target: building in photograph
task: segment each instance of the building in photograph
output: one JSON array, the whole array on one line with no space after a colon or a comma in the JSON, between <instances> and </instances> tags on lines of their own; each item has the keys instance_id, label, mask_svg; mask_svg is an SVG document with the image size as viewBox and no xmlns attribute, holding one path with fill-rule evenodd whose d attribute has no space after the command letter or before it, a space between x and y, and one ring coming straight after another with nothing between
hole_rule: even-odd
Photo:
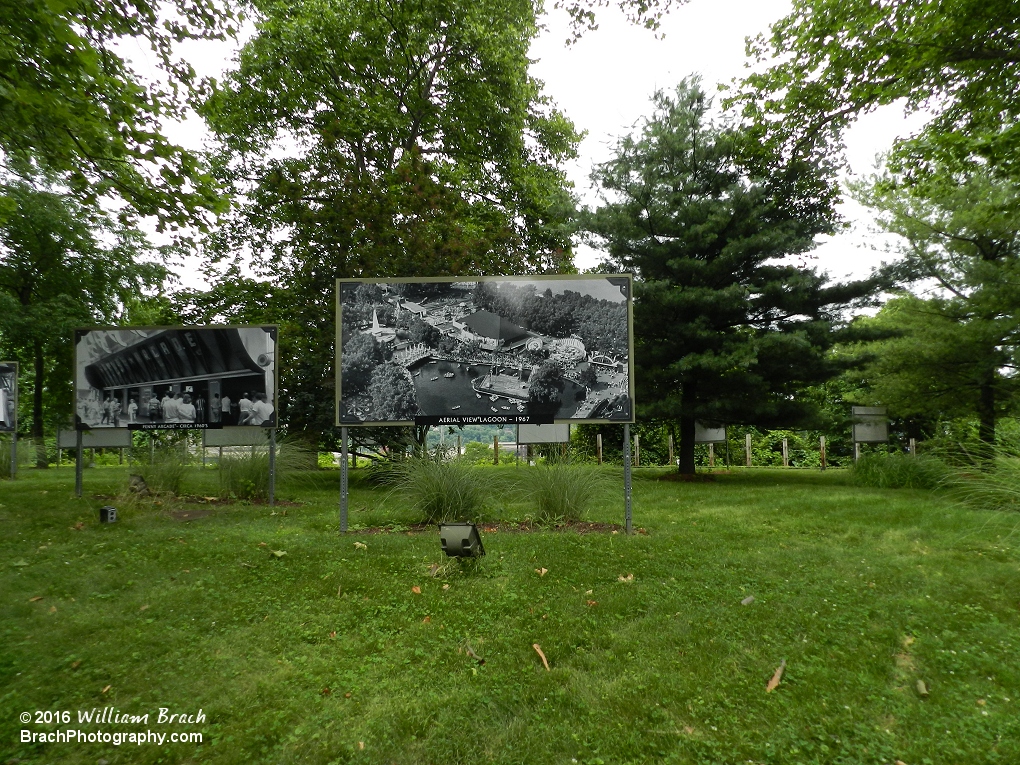
<instances>
[{"instance_id":1,"label":"building in photograph","mask_svg":"<svg viewBox=\"0 0 1020 765\"><path fill-rule=\"evenodd\" d=\"M76 331L76 423L79 428L116 427L219 427L225 425L256 425L267 428L276 425L276 327L213 327L205 328L96 329Z\"/></svg>"},{"instance_id":2,"label":"building in photograph","mask_svg":"<svg viewBox=\"0 0 1020 765\"><path fill-rule=\"evenodd\" d=\"M18 367L17 362L0 362L0 432L14 432L17 427L17 395Z\"/></svg>"}]
</instances>

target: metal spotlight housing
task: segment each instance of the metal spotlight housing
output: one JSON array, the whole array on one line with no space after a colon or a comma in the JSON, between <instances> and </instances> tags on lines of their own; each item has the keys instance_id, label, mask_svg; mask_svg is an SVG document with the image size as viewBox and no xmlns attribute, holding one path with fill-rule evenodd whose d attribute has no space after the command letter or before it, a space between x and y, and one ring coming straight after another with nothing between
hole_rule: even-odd
<instances>
[{"instance_id":1,"label":"metal spotlight housing","mask_svg":"<svg viewBox=\"0 0 1020 765\"><path fill-rule=\"evenodd\" d=\"M439 529L442 548L446 555L452 557L478 557L486 554L476 524L463 522L461 523L445 523L439 525Z\"/></svg>"}]
</instances>

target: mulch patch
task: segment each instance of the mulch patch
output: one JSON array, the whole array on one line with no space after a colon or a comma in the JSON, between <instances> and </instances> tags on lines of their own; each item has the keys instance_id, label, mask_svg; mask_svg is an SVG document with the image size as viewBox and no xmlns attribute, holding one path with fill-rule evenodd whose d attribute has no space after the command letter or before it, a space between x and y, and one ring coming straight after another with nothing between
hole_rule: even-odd
<instances>
[{"instance_id":1,"label":"mulch patch","mask_svg":"<svg viewBox=\"0 0 1020 765\"><path fill-rule=\"evenodd\" d=\"M591 522L575 522L546 526L523 522L519 523L499 522L501 523L478 523L479 530L484 533L526 533L547 531L570 532L581 534L606 533L621 533L625 530L622 525L613 523ZM369 535L373 534L394 533L405 533L409 535L420 533L433 533L438 530L437 524L426 524L422 523L404 527L373 527L361 529L352 529L349 533ZM639 528L634 532L644 535L648 533L645 529Z\"/></svg>"}]
</instances>

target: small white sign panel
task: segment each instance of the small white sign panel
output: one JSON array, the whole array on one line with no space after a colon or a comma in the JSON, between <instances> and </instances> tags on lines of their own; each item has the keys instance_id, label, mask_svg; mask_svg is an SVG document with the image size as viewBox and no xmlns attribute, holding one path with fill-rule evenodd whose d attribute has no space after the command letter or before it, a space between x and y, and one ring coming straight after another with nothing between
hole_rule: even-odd
<instances>
[{"instance_id":1,"label":"small white sign panel","mask_svg":"<svg viewBox=\"0 0 1020 765\"><path fill-rule=\"evenodd\" d=\"M883 443L889 440L887 407L873 407L853 406L852 410L853 426L853 439L855 443Z\"/></svg>"},{"instance_id":2,"label":"small white sign panel","mask_svg":"<svg viewBox=\"0 0 1020 765\"><path fill-rule=\"evenodd\" d=\"M130 448L132 444L132 432L124 429L98 429L93 431L82 431L82 448ZM62 449L74 449L77 445L77 431L61 429L58 435L58 446Z\"/></svg>"},{"instance_id":3,"label":"small white sign panel","mask_svg":"<svg viewBox=\"0 0 1020 765\"><path fill-rule=\"evenodd\" d=\"M570 439L570 424L551 424L539 425L523 424L518 426L518 443L525 444L558 443L567 443Z\"/></svg>"},{"instance_id":4,"label":"small white sign panel","mask_svg":"<svg viewBox=\"0 0 1020 765\"><path fill-rule=\"evenodd\" d=\"M726 427L712 427L706 426L699 422L695 422L695 443L726 443Z\"/></svg>"}]
</instances>

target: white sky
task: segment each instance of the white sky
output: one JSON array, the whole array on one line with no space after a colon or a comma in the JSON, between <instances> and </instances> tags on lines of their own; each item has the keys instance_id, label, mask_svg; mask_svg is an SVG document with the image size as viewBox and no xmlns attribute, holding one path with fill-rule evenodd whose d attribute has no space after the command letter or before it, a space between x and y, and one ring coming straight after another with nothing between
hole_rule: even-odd
<instances>
[{"instance_id":1,"label":"white sky","mask_svg":"<svg viewBox=\"0 0 1020 765\"><path fill-rule=\"evenodd\" d=\"M532 46L533 74L545 83L545 91L586 136L581 145L578 159L570 164L567 172L584 204L594 205L597 198L588 178L593 165L609 158L613 139L628 132L650 109L650 98L656 89L671 89L681 78L698 72L708 93L714 92L716 83L727 83L746 74L745 38L768 32L768 26L790 10L787 0L694 0L671 11L657 34L628 23L615 7L598 9L599 30L587 33L574 45L564 43L570 35L565 12L550 9L544 19L546 28ZM840 210L852 228L822 242L814 254L815 264L835 278L864 275L888 257L884 252L887 239L870 231L870 214L848 199ZM876 156L890 147L894 138L916 132L924 123L923 115L904 116L902 109L890 106L862 118L846 135L847 157L852 174L868 174L873 168ZM219 76L230 66L234 47L213 43L193 43L183 50L201 75ZM167 135L185 145L198 148L207 135L199 119L180 125L166 125ZM578 247L576 263L584 269L596 264L600 256L589 248ZM183 281L186 286L200 286L200 281L184 272Z\"/></svg>"}]
</instances>

